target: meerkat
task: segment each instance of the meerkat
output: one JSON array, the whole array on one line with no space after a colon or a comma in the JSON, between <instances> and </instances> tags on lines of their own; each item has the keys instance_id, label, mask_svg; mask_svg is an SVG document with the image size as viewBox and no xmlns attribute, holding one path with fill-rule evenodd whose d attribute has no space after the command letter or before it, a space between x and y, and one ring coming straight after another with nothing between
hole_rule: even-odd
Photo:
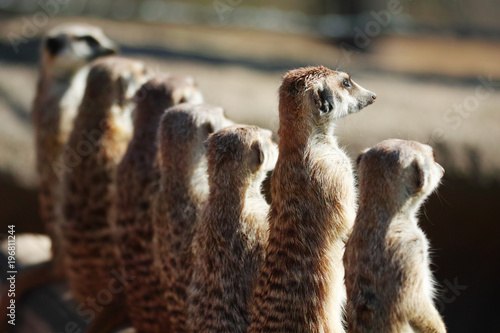
<instances>
[{"instance_id":1,"label":"meerkat","mask_svg":"<svg viewBox=\"0 0 500 333\"><path fill-rule=\"evenodd\" d=\"M111 224L111 205L115 192L114 180L116 168L126 149L132 135L132 119L131 114L134 106L133 98L137 90L148 78L148 72L143 62L116 57L108 57L94 61L89 72L86 89L64 154L70 151L77 153L79 158L75 163L68 165L71 169L66 172L63 184L63 213L62 228L69 284L77 301L84 302L89 298L96 298L100 291L108 289L118 265L118 255Z\"/></svg>"},{"instance_id":2,"label":"meerkat","mask_svg":"<svg viewBox=\"0 0 500 333\"><path fill-rule=\"evenodd\" d=\"M158 276L153 270L153 250L151 245L153 236L152 223L151 199L159 176L158 169L154 167L157 150L156 133L162 116L167 108L182 102L202 103L202 95L191 78L177 77L168 75L154 77L142 86L135 96L137 105L134 114L134 134L125 154L117 169L116 183L117 193L115 200L117 236L121 262L126 275L134 277L126 287L126 299L128 316L135 328L141 332L159 332L163 330L158 320L159 308L161 302L158 298L161 292Z\"/></svg>"},{"instance_id":3,"label":"meerkat","mask_svg":"<svg viewBox=\"0 0 500 333\"><path fill-rule=\"evenodd\" d=\"M417 213L420 207L428 196L437 188L445 170L435 162L432 147L416 142L392 139L383 141L360 155L357 160L359 173L359 208L352 233L346 245L344 260L346 273L345 280L347 292L347 312L348 332L357 333L375 332L379 333L402 332L440 333L447 332L444 323L433 303L434 284L430 268L429 249L428 239L418 225Z\"/></svg>"},{"instance_id":4,"label":"meerkat","mask_svg":"<svg viewBox=\"0 0 500 333\"><path fill-rule=\"evenodd\" d=\"M208 199L202 213L199 225L195 232L193 244L193 270L191 282L188 289L188 329L192 332L220 332L245 333L249 324L253 287L264 259L264 247L267 240L267 215L269 207L260 189L267 173L273 169L278 155L277 147L271 139L272 133L254 126L235 125L218 131L209 138L207 152L210 192Z\"/></svg>"},{"instance_id":5,"label":"meerkat","mask_svg":"<svg viewBox=\"0 0 500 333\"><path fill-rule=\"evenodd\" d=\"M39 182L39 195L40 215L46 231L51 240L52 258L49 262L23 272L18 276L16 284L16 299L20 298L25 292L38 286L53 281L59 281L65 279L64 256L61 252L61 233L56 222L60 213L57 208L60 201L58 188L62 179L60 170L58 166L58 159L71 131L74 119L85 88L86 76L88 72L86 65L96 58L116 53L118 48L99 28L84 24L62 24L51 29L42 38L40 51L41 55L40 70L36 94L32 108L32 116L35 132L36 166ZM8 305L3 303L10 299L5 295L0 298L0 318L7 318L2 315ZM0 332L6 331L6 320L0 320Z\"/></svg>"},{"instance_id":6,"label":"meerkat","mask_svg":"<svg viewBox=\"0 0 500 333\"><path fill-rule=\"evenodd\" d=\"M62 24L48 31L42 40L41 47L41 62L40 75L32 113L35 130L37 162L37 170L39 178L39 197L41 217L52 243L53 251L53 263L56 277L64 277L63 260L59 252L60 242L60 232L57 228L56 217L56 207L59 201L57 188L62 180L58 159L72 129L77 110L83 96L88 69L87 64L96 58L116 53L117 49L116 45L104 35L101 29L93 26L81 24Z\"/></svg>"},{"instance_id":7,"label":"meerkat","mask_svg":"<svg viewBox=\"0 0 500 333\"><path fill-rule=\"evenodd\" d=\"M153 240L155 264L160 275L161 287L163 291L165 305L160 316L160 321L170 326L170 332L187 332L186 325L186 297L192 269L192 258L191 247L194 231L198 222L198 215L201 207L207 198L209 189L208 180L205 142L210 134L232 123L224 117L222 108L204 104L196 105L185 103L169 109L161 119L158 135L159 152L158 157L158 162L160 173L160 185L154 201L153 218Z\"/></svg>"},{"instance_id":8,"label":"meerkat","mask_svg":"<svg viewBox=\"0 0 500 333\"><path fill-rule=\"evenodd\" d=\"M342 307L345 301L344 275L342 260L344 245L355 218L355 188L351 162L345 152L339 147L334 132L336 121L373 103L376 95L353 82L348 74L319 66L292 70L284 76L279 92L279 157L272 176L271 185L272 199L269 216L269 237L266 249L266 258L256 285L255 300L249 332L344 332Z\"/></svg>"}]
</instances>

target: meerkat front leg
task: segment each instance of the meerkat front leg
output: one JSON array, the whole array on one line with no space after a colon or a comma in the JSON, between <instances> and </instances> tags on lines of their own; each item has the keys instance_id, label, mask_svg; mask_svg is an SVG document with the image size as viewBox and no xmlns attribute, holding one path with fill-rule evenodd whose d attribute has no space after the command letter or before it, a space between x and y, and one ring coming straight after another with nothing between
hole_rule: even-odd
<instances>
[{"instance_id":1,"label":"meerkat front leg","mask_svg":"<svg viewBox=\"0 0 500 333\"><path fill-rule=\"evenodd\" d=\"M419 310L410 320L410 324L415 331L421 333L446 333L447 331L444 323L439 313L435 307L430 300L422 300L421 304L419 304Z\"/></svg>"}]
</instances>

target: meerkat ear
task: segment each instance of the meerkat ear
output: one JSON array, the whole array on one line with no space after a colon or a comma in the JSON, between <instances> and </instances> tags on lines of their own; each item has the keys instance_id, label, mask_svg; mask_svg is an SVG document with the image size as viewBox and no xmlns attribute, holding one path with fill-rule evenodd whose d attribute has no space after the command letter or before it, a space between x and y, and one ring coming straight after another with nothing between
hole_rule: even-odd
<instances>
[{"instance_id":1,"label":"meerkat ear","mask_svg":"<svg viewBox=\"0 0 500 333\"><path fill-rule=\"evenodd\" d=\"M215 129L214 130L214 125L212 123L208 122L203 125L206 133L207 133L208 137L209 136L214 133Z\"/></svg>"},{"instance_id":2,"label":"meerkat ear","mask_svg":"<svg viewBox=\"0 0 500 333\"><path fill-rule=\"evenodd\" d=\"M425 181L424 173L421 167L418 162L419 161L414 161L411 166L413 170L414 176L415 192L418 192L423 188Z\"/></svg>"},{"instance_id":3,"label":"meerkat ear","mask_svg":"<svg viewBox=\"0 0 500 333\"><path fill-rule=\"evenodd\" d=\"M251 149L251 158L250 165L253 172L255 171L263 164L264 160L264 153L262 149L261 145L259 141L257 141L252 144Z\"/></svg>"},{"instance_id":4,"label":"meerkat ear","mask_svg":"<svg viewBox=\"0 0 500 333\"><path fill-rule=\"evenodd\" d=\"M323 114L329 113L333 110L334 102L333 94L329 87L327 86L325 87L318 87L320 88L314 90L313 94L313 98L315 105L320 111Z\"/></svg>"}]
</instances>

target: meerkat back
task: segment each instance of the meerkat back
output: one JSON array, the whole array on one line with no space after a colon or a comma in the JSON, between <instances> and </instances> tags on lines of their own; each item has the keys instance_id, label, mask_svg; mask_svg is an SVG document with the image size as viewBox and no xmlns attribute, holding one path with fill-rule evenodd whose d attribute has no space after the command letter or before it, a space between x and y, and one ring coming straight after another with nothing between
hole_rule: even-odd
<instances>
[{"instance_id":1,"label":"meerkat back","mask_svg":"<svg viewBox=\"0 0 500 333\"><path fill-rule=\"evenodd\" d=\"M279 155L271 182L272 199L269 216L269 239L266 249L266 258L256 286L254 307L249 332L344 332L342 311L345 298L342 259L345 241L355 219L355 194L354 179L350 160L338 144L334 134L335 124L338 119L359 111L374 102L376 95L354 83L348 74L319 66L292 70L284 76L279 95Z\"/></svg>"},{"instance_id":2,"label":"meerkat back","mask_svg":"<svg viewBox=\"0 0 500 333\"><path fill-rule=\"evenodd\" d=\"M442 333L446 332L445 326L433 303L433 282L429 264L429 247L427 239L419 227L416 215L423 202L437 187L444 172L443 168L435 162L432 148L417 142L392 139L380 143L360 155L357 160L359 173L359 208L352 233L347 243L344 259L346 274L348 332L356 333L379 332L411 332Z\"/></svg>"},{"instance_id":3,"label":"meerkat back","mask_svg":"<svg viewBox=\"0 0 500 333\"><path fill-rule=\"evenodd\" d=\"M157 183L159 176L159 170L153 166L157 155L157 144L156 135L160 120L166 109L181 102L201 102L202 98L192 78L177 77L169 75L155 77L144 84L137 93L135 98L137 105L134 114L134 133L125 155L118 167L116 181L117 193L115 200L117 237L121 264L126 275L132 277L126 287L126 299L128 316L135 328L140 332L149 333L160 332L164 330L158 318L163 301L158 276L153 270L152 225L152 197L157 189Z\"/></svg>"},{"instance_id":4,"label":"meerkat back","mask_svg":"<svg viewBox=\"0 0 500 333\"><path fill-rule=\"evenodd\" d=\"M87 87L75 121L75 125L63 155L77 156L76 160L64 159L68 169L65 175L63 187L63 212L64 218L62 227L70 287L78 301L84 301L88 297L96 297L99 292L107 289L117 268L117 255L110 223L111 219L111 202L115 194L114 181L116 167L124 153L132 134L132 124L131 113L133 109L133 97L136 91L147 78L145 66L142 62L116 57L108 57L94 62L90 70L87 81Z\"/></svg>"},{"instance_id":5,"label":"meerkat back","mask_svg":"<svg viewBox=\"0 0 500 333\"><path fill-rule=\"evenodd\" d=\"M67 141L73 125L73 121L84 92L88 69L86 65L96 58L112 54L117 52L115 44L107 38L99 28L84 24L62 24L48 31L42 40L40 74L32 114L35 130L37 162L37 170L39 178L39 197L41 217L52 243L53 251L54 273L58 278L63 276L63 263L58 249L60 245L60 232L57 227L56 218L56 207L60 201L57 190L62 178L58 160L64 145Z\"/></svg>"},{"instance_id":6,"label":"meerkat back","mask_svg":"<svg viewBox=\"0 0 500 333\"><path fill-rule=\"evenodd\" d=\"M261 186L267 172L273 170L277 157L277 148L271 139L271 132L253 126L235 125L217 132L209 138L207 150L210 192L199 225L195 231L193 246L193 270L191 282L188 291L188 327L191 332L245 332L249 324L253 287L264 258L264 247L267 240L267 218L268 206L261 192Z\"/></svg>"},{"instance_id":7,"label":"meerkat back","mask_svg":"<svg viewBox=\"0 0 500 333\"><path fill-rule=\"evenodd\" d=\"M192 265L191 245L194 231L197 225L199 212L208 195L208 178L205 153L206 149L205 142L209 134L224 127L230 123L224 116L221 108L204 104L196 105L185 103L169 109L162 118L158 134L159 146L158 161L160 173L160 185L154 201L153 232L153 241L155 262L165 297L165 306L161 318L162 322L168 321L172 332L186 332L186 290L190 280Z\"/></svg>"}]
</instances>

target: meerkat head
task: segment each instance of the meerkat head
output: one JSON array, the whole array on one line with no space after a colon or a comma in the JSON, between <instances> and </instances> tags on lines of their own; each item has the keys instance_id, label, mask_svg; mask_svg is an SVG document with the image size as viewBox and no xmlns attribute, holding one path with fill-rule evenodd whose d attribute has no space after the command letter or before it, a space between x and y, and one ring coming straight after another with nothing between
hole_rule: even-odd
<instances>
[{"instance_id":1,"label":"meerkat head","mask_svg":"<svg viewBox=\"0 0 500 333\"><path fill-rule=\"evenodd\" d=\"M280 119L285 121L289 120L302 126L321 128L323 125L331 123L350 114L358 112L365 107L373 103L376 98L376 94L365 89L353 81L347 73L331 70L322 66L295 69L289 72L284 76L280 91ZM290 126L289 121L287 126Z\"/></svg>"},{"instance_id":2,"label":"meerkat head","mask_svg":"<svg viewBox=\"0 0 500 333\"><path fill-rule=\"evenodd\" d=\"M97 27L85 24L62 24L48 31L42 40L41 52L42 54L42 67L50 74L57 77L64 77L71 76L77 71L96 58L107 55L116 54L118 49L115 43L105 36L101 29Z\"/></svg>"},{"instance_id":3,"label":"meerkat head","mask_svg":"<svg viewBox=\"0 0 500 333\"><path fill-rule=\"evenodd\" d=\"M223 129L210 136L208 143L208 149L207 153L210 177L213 181L222 180L227 182L228 177L232 179L230 186L235 186L236 182L248 182L255 184L259 187L256 191L260 192L260 185L267 172L273 170L277 160L278 154L277 146L272 140L272 132L255 126L239 125L234 125Z\"/></svg>"},{"instance_id":4,"label":"meerkat head","mask_svg":"<svg viewBox=\"0 0 500 333\"><path fill-rule=\"evenodd\" d=\"M223 108L213 106L206 104L198 104L182 103L168 109L162 117L160 124L158 139L159 139L161 155L160 153L161 164L168 167L175 167L175 169L193 169L204 155L206 151L206 147L205 143L209 135L233 123L225 117Z\"/></svg>"},{"instance_id":5,"label":"meerkat head","mask_svg":"<svg viewBox=\"0 0 500 333\"><path fill-rule=\"evenodd\" d=\"M84 99L91 100L96 104L109 106L115 104L121 108L132 102L137 91L141 86L150 76L149 70L144 63L134 60L115 56L95 60L92 64L88 75L86 89Z\"/></svg>"},{"instance_id":6,"label":"meerkat head","mask_svg":"<svg viewBox=\"0 0 500 333\"><path fill-rule=\"evenodd\" d=\"M203 97L194 80L190 77L179 77L166 74L168 75L156 75L147 82L143 84L136 94L134 99L137 106L137 112L135 112L135 121L146 122L152 117L156 119L158 115L163 114L166 109L178 104L183 103L199 104L203 102Z\"/></svg>"},{"instance_id":7,"label":"meerkat head","mask_svg":"<svg viewBox=\"0 0 500 333\"><path fill-rule=\"evenodd\" d=\"M435 161L433 149L429 146L413 141L390 139L382 142L360 154L356 161L358 168L361 194L374 193L374 189L379 189L380 197L384 200L392 200L394 205L404 205L408 203L415 208L437 188L444 173L444 169Z\"/></svg>"},{"instance_id":8,"label":"meerkat head","mask_svg":"<svg viewBox=\"0 0 500 333\"><path fill-rule=\"evenodd\" d=\"M149 77L149 71L143 62L114 56L97 59L91 64L88 76L84 95L79 112L87 112L88 114L85 118L89 125L87 126L100 126L101 129L109 128L114 131L115 138L129 138L133 132L132 115L134 108L133 98L137 90Z\"/></svg>"}]
</instances>

